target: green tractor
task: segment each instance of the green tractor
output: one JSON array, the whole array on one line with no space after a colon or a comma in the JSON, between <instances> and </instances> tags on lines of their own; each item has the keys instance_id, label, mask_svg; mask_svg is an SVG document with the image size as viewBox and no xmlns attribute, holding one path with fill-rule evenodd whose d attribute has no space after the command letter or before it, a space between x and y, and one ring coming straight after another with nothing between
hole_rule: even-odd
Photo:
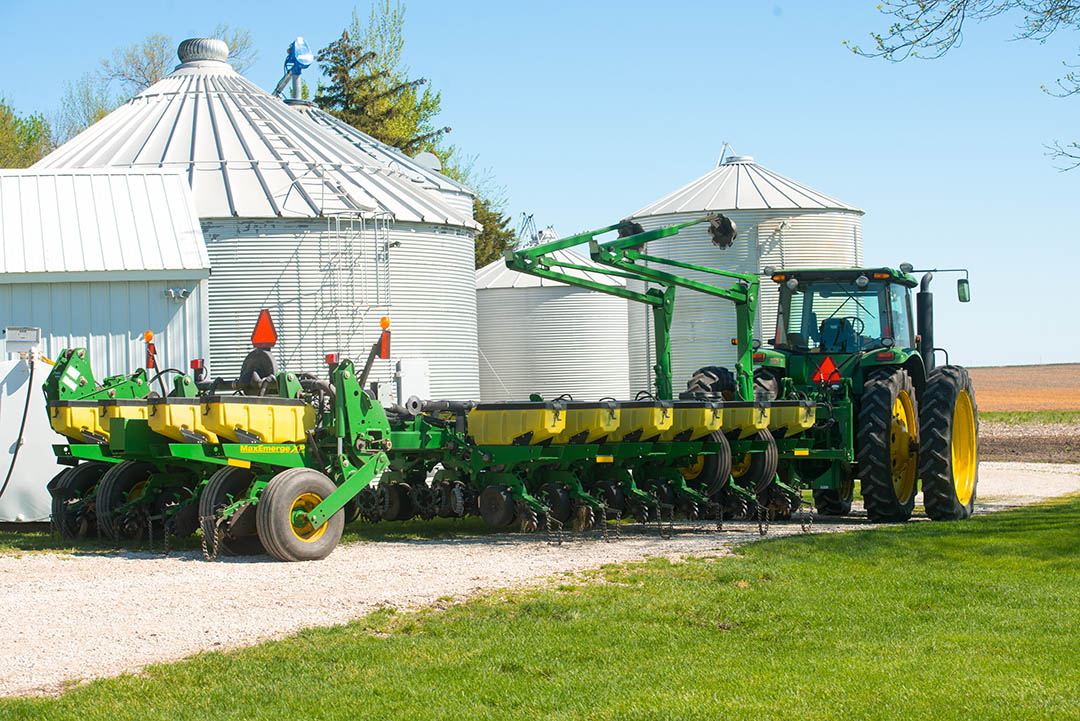
<instances>
[{"instance_id":1,"label":"green tractor","mask_svg":"<svg viewBox=\"0 0 1080 721\"><path fill-rule=\"evenodd\" d=\"M911 516L921 478L926 514L934 520L961 520L971 515L978 481L978 415L971 379L964 367L948 364L936 367L933 331L933 304L929 286L934 274L928 270L918 282L909 263L896 270L888 268L765 270L779 288L776 332L767 349L754 342L754 395L757 400L800 399L816 402L819 421L808 434L811 446L779 448L779 480L787 487L810 486L819 513L843 516L851 511L855 479L859 479L867 516L874 522L905 521ZM957 283L960 302L971 300L966 270ZM915 315L912 311L911 292L917 287Z\"/></svg>"}]
</instances>

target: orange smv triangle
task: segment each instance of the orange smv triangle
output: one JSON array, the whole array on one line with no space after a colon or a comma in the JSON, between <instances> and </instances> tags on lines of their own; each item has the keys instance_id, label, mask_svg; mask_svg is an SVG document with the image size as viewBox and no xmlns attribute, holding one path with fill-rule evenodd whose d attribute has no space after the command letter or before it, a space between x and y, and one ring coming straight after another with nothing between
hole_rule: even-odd
<instances>
[{"instance_id":1,"label":"orange smv triangle","mask_svg":"<svg viewBox=\"0 0 1080 721\"><path fill-rule=\"evenodd\" d=\"M842 379L836 364L830 356L826 356L812 376L812 380L817 383L838 382Z\"/></svg>"},{"instance_id":2,"label":"orange smv triangle","mask_svg":"<svg viewBox=\"0 0 1080 721\"><path fill-rule=\"evenodd\" d=\"M277 339L276 330L268 310L262 309L252 334L251 341L254 347L264 349L271 349L276 343Z\"/></svg>"}]
</instances>

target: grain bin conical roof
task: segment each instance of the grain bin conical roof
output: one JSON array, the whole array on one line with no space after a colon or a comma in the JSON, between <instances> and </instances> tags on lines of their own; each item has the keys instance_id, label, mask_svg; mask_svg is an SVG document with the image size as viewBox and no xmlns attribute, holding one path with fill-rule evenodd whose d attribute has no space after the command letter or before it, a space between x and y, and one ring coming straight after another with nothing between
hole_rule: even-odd
<instances>
[{"instance_id":1,"label":"grain bin conical roof","mask_svg":"<svg viewBox=\"0 0 1080 721\"><path fill-rule=\"evenodd\" d=\"M378 213L391 215L396 221L429 223L477 228L476 222L448 205L437 193L344 142L236 72L227 61L228 49L223 41L203 38L183 41L177 51L181 64L171 73L41 160L36 168L178 168L187 173L200 218L310 218L342 213Z\"/></svg>"},{"instance_id":2,"label":"grain bin conical roof","mask_svg":"<svg viewBox=\"0 0 1080 721\"><path fill-rule=\"evenodd\" d=\"M638 217L719 210L755 210L796 209L847 210L862 213L859 209L775 172L755 162L752 156L729 156L714 169L693 181L635 212L632 217Z\"/></svg>"},{"instance_id":3,"label":"grain bin conical roof","mask_svg":"<svg viewBox=\"0 0 1080 721\"><path fill-rule=\"evenodd\" d=\"M500 259L476 270L476 290L504 288L558 287L567 285L559 281L519 272L508 268L504 260ZM545 256L554 260L590 268L588 271L568 268L554 268L557 272L561 272L573 277L616 286L625 286L626 282L621 278L605 274L608 268L595 262L590 258L568 249L561 249Z\"/></svg>"}]
</instances>

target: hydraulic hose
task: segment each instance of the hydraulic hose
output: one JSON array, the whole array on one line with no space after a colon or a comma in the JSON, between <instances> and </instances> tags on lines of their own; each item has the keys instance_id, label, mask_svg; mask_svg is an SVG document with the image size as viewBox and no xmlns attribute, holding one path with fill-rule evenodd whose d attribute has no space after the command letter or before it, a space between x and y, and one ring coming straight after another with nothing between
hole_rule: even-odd
<instances>
[{"instance_id":1,"label":"hydraulic hose","mask_svg":"<svg viewBox=\"0 0 1080 721\"><path fill-rule=\"evenodd\" d=\"M0 497L1 499L10 481L18 454L22 444L26 420L27 420L34 374L34 361L32 356L28 356L29 372L29 376L27 384L27 390L23 413L15 448L13 452L11 462L2 486L0 486Z\"/></svg>"}]
</instances>

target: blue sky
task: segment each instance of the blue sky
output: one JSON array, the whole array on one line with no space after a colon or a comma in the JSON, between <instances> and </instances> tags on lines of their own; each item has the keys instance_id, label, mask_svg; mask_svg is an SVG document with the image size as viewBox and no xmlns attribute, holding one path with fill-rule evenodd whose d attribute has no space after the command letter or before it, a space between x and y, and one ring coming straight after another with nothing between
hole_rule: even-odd
<instances>
[{"instance_id":1,"label":"blue sky","mask_svg":"<svg viewBox=\"0 0 1080 721\"><path fill-rule=\"evenodd\" d=\"M951 279L937 281L938 342L951 350L954 362L976 365L1080 361L1074 278L1080 265L1080 170L1061 174L1044 155L1044 142L1080 140L1080 98L1057 100L1039 90L1062 74L1061 60L1076 60L1080 33L1060 34L1045 44L1010 42L1012 17L970 27L964 45L942 60L896 64L853 56L841 41L869 42L868 33L888 26L872 2L811 3L655 2L527 3L408 1L405 55L415 75L428 77L443 94L443 121L454 129L449 139L505 185L514 220L524 210L563 234L608 224L713 168L724 141L768 167L863 209L866 258L872 264L965 265L972 270L973 303L957 304ZM0 11L9 58L2 94L21 111L54 111L67 81L92 68L114 48L158 31L179 39L206 34L219 21L251 29L261 53L250 79L270 89L280 77L283 50L298 33L318 48L338 37L354 6L348 3L220 2L52 2L5 0Z\"/></svg>"}]
</instances>

